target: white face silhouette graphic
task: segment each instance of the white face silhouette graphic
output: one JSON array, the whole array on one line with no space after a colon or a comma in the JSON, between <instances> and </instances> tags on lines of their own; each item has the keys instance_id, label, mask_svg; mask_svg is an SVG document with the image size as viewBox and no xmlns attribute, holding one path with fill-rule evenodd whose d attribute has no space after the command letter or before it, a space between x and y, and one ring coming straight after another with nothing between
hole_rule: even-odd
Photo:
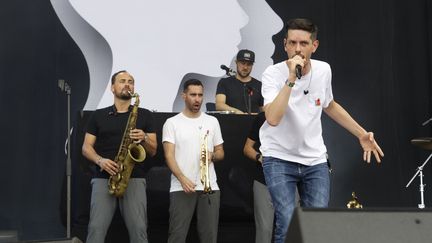
<instances>
[{"instance_id":1,"label":"white face silhouette graphic","mask_svg":"<svg viewBox=\"0 0 432 243\"><path fill-rule=\"evenodd\" d=\"M273 64L272 57L275 47L271 37L276 34L283 28L283 23L279 16L272 10L265 0L238 0L239 3L249 17L249 23L243 28L241 30L242 41L239 46L239 49L249 49L255 52L256 59L252 71L251 76L252 76L260 80L262 74L267 67ZM230 64L232 68L235 69L235 63Z\"/></svg>"},{"instance_id":2,"label":"white face silhouette graphic","mask_svg":"<svg viewBox=\"0 0 432 243\"><path fill-rule=\"evenodd\" d=\"M249 18L236 0L221 0L217 1L203 0L189 0L185 1L163 0L159 1L125 0L121 1L115 0L50 0L61 21L84 53L90 71L90 86L89 95L84 109L90 110L111 105L113 101L109 79L112 73L125 69L135 77L135 91L140 94L141 106L158 111L171 111L181 80L186 73L198 73L210 76L222 76L224 72L218 67L222 64L228 64L236 54L241 40L240 29L248 23ZM266 44L261 43L265 48L267 59L266 66L272 63L270 58L274 48L270 34L274 34L274 25L268 24L273 21L262 21L254 20L259 27L259 31L266 31ZM276 16L264 1L260 0L251 3L255 12L265 16ZM259 56L261 51L254 50ZM257 33L254 37L263 36ZM257 39L257 47L261 39ZM242 0L244 5L248 1Z\"/></svg>"},{"instance_id":3,"label":"white face silhouette graphic","mask_svg":"<svg viewBox=\"0 0 432 243\"><path fill-rule=\"evenodd\" d=\"M247 25L241 29L240 33L242 38L241 42L238 46L239 49L248 49L254 51L256 55L255 62L253 66L251 76L259 80L261 79L262 74L267 67L273 64L272 56L274 52L275 46L272 40L273 35L277 34L283 27L283 23L279 16L275 13L265 0L238 0L239 3L249 17L249 21ZM184 81L190 78L195 78L201 80L203 83L205 88L204 97L204 104L209 103L215 103L215 97L217 84L221 77L210 77L203 73L189 73L182 79ZM179 96L182 91L181 86L178 91L178 95L173 106L173 111L181 111L184 106L183 101ZM228 63L219 63L229 66L234 70L236 69L235 61L236 53ZM206 106L202 105L202 110L206 111Z\"/></svg>"}]
</instances>

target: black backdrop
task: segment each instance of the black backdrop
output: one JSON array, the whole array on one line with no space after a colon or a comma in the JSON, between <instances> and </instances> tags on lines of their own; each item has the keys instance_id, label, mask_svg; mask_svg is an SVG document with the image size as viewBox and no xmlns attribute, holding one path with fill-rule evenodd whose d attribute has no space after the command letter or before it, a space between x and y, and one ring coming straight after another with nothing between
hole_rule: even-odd
<instances>
[{"instance_id":1,"label":"black backdrop","mask_svg":"<svg viewBox=\"0 0 432 243\"><path fill-rule=\"evenodd\" d=\"M432 3L427 0L402 1L378 0L347 1L341 0L311 1L267 1L278 15L284 20L294 17L310 17L320 26L319 40L321 45L314 57L329 62L333 70L333 89L335 97L366 129L374 131L386 155L382 165L361 163L361 152L356 139L324 116L324 136L334 168L332 199L331 206L344 207L344 200L335 201L335 197L346 198L352 190L357 192L364 205L372 207L415 207L419 201L418 185L417 181L408 189L403 188L414 173L416 166L422 163L429 153L410 145L410 139L416 137L431 136L431 124L423 127L421 123L432 116ZM60 23L48 1L36 1L14 0L0 3L0 77L1 81L0 100L2 115L0 122L1 133L0 140L1 155L0 164L2 192L0 198L0 230L17 229L21 239L35 239L61 237L66 233L61 223L59 210L61 189L65 171L64 145L66 136L66 96L57 89L57 80L64 77L72 86L72 120L77 121L76 113L83 108L87 95L89 83L88 71L82 54ZM275 45L274 61L280 61L286 58L281 47L283 32L274 36ZM425 168L425 180L428 185L432 183L431 164ZM432 204L432 195L426 186L426 207Z\"/></svg>"}]
</instances>

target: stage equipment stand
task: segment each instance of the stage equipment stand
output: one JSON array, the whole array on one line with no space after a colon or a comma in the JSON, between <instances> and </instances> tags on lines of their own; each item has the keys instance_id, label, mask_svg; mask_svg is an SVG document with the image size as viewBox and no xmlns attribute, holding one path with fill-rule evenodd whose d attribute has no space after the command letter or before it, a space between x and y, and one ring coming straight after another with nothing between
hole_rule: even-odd
<instances>
[{"instance_id":1,"label":"stage equipment stand","mask_svg":"<svg viewBox=\"0 0 432 243\"><path fill-rule=\"evenodd\" d=\"M65 236L69 239L71 235L71 152L70 143L71 139L70 134L71 127L70 116L71 112L70 111L70 105L71 87L65 80L61 79L59 80L58 81L58 85L61 90L66 93L67 97L67 156L66 165L67 187L67 236Z\"/></svg>"},{"instance_id":2,"label":"stage equipment stand","mask_svg":"<svg viewBox=\"0 0 432 243\"><path fill-rule=\"evenodd\" d=\"M253 94L253 90L252 87L247 86L247 93L248 99L247 112L250 116L251 113L251 98Z\"/></svg>"},{"instance_id":3,"label":"stage equipment stand","mask_svg":"<svg viewBox=\"0 0 432 243\"><path fill-rule=\"evenodd\" d=\"M421 124L424 126L430 122L432 121L432 117L430 118Z\"/></svg>"},{"instance_id":4,"label":"stage equipment stand","mask_svg":"<svg viewBox=\"0 0 432 243\"><path fill-rule=\"evenodd\" d=\"M416 172L406 186L407 189L417 175L419 175L420 183L419 188L421 201L419 205L417 206L421 209L425 209L424 198L424 190L425 184L423 184L423 169L424 167L432 156L432 152L420 167L418 167ZM425 137L423 138L416 138L411 140L412 144L426 150L432 151L432 137ZM431 121L432 121L432 117L421 124L424 126L427 124Z\"/></svg>"},{"instance_id":5,"label":"stage equipment stand","mask_svg":"<svg viewBox=\"0 0 432 243\"><path fill-rule=\"evenodd\" d=\"M431 153L424 163L420 166L417 169L417 171L411 179L406 186L407 189L417 175L419 175L420 183L419 188L421 201L419 205L418 203L418 208L423 209L425 208L424 199L424 190L425 184L423 184L423 169L426 164L432 156L432 153Z\"/></svg>"}]
</instances>

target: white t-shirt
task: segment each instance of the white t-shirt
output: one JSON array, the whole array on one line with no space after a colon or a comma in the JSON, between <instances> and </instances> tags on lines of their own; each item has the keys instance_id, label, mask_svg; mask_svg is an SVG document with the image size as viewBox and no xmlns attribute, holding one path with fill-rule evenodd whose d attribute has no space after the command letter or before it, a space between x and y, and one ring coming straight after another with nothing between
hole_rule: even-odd
<instances>
[{"instance_id":1,"label":"white t-shirt","mask_svg":"<svg viewBox=\"0 0 432 243\"><path fill-rule=\"evenodd\" d=\"M326 162L326 148L322 136L321 116L323 108L326 108L333 99L331 83L331 69L328 63L316 60L311 60L311 71L300 79L296 81L292 89L287 108L280 122L277 126L270 126L266 121L260 129L261 151L264 156L269 156L310 166ZM262 92L264 99L264 105L272 102L284 86L289 74L289 70L285 61L268 67L263 74L262 79ZM309 90L308 94L304 94L304 90Z\"/></svg>"},{"instance_id":2,"label":"white t-shirt","mask_svg":"<svg viewBox=\"0 0 432 243\"><path fill-rule=\"evenodd\" d=\"M175 158L178 165L183 174L197 185L195 190L203 190L203 185L200 180L200 160L201 144L205 135L208 131L208 144L207 144L209 152L213 152L215 146L222 144L223 140L219 123L217 119L202 112L198 118L188 118L182 113L180 113L175 116L167 119L163 127L162 142L169 142L175 145ZM217 179L213 163L209 163L210 183L212 190L219 190L217 183ZM172 173L170 192L179 191L183 191L183 188L177 178Z\"/></svg>"}]
</instances>

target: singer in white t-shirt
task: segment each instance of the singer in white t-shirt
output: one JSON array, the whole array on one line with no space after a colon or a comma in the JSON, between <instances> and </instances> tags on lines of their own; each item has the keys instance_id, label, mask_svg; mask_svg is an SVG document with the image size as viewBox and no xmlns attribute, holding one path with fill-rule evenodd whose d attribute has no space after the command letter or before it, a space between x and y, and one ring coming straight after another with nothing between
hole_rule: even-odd
<instances>
[{"instance_id":1,"label":"singer in white t-shirt","mask_svg":"<svg viewBox=\"0 0 432 243\"><path fill-rule=\"evenodd\" d=\"M274 242L279 243L285 242L285 238L295 205L295 193L297 188L300 198L300 206L305 207L327 207L329 200L330 184L329 169L325 145L322 137L321 116L323 111L331 118L359 139L360 144L364 150L363 159L369 163L372 153L380 163L380 156L384 155L381 149L376 142L372 132L368 132L359 125L339 104L334 101L331 84L331 70L330 65L324 62L311 59L311 55L318 49L317 26L307 19L292 19L287 22L286 27L287 33L284 40L284 47L289 60L268 67L263 74L262 81L262 90L266 120L260 130L261 145L260 149L263 156L263 169L267 186L271 195L275 211L276 221L275 225Z\"/></svg>"}]
</instances>

